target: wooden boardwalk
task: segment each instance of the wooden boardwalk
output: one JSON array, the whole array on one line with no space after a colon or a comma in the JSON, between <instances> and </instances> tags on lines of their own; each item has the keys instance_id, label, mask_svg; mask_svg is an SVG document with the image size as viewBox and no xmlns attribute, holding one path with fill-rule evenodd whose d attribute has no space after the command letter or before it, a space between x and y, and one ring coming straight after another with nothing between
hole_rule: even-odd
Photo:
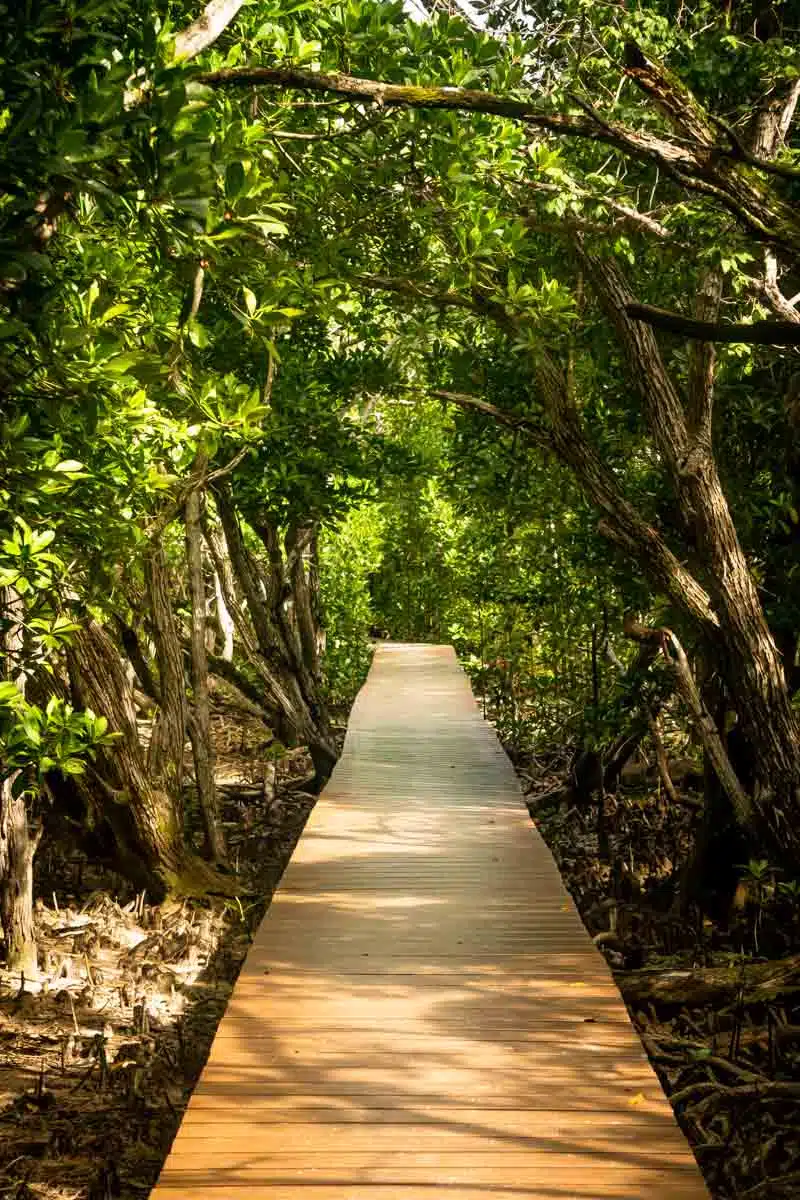
<instances>
[{"instance_id":1,"label":"wooden boardwalk","mask_svg":"<svg viewBox=\"0 0 800 1200\"><path fill-rule=\"evenodd\" d=\"M481 720L465 677L450 647L380 645L369 678L353 709L343 757L312 815L254 942L152 1200L709 1200L698 1169L641 1046L604 960L593 945L522 802L512 769L491 729Z\"/></svg>"}]
</instances>

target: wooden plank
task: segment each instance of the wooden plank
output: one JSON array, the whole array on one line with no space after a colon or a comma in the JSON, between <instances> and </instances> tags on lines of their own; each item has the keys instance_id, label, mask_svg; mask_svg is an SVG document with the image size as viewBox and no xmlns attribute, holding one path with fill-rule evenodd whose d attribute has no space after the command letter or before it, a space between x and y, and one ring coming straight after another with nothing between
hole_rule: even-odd
<instances>
[{"instance_id":1,"label":"wooden plank","mask_svg":"<svg viewBox=\"0 0 800 1200\"><path fill-rule=\"evenodd\" d=\"M523 804L512 769L491 729L482 721L451 647L384 645L378 648L369 678L354 707L342 759L315 809L256 937L158 1185L153 1200L486 1200L488 1196L535 1200L699 1200L709 1194L630 1021L605 961L593 945Z\"/></svg>"}]
</instances>

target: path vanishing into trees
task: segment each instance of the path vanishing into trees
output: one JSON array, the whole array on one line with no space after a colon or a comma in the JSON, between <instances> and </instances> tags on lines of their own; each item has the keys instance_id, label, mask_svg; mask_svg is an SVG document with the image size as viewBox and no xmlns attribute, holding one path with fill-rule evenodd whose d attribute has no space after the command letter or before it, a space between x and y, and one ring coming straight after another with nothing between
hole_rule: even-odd
<instances>
[{"instance_id":1,"label":"path vanishing into trees","mask_svg":"<svg viewBox=\"0 0 800 1200\"><path fill-rule=\"evenodd\" d=\"M528 818L512 769L491 728L482 719L451 647L383 644L353 710L343 755L309 822L251 949L152 1200L286 1200L299 1195L310 1200L484 1200L488 1197L683 1200L708 1196L698 1169L629 1019L606 963L589 938L546 847Z\"/></svg>"}]
</instances>

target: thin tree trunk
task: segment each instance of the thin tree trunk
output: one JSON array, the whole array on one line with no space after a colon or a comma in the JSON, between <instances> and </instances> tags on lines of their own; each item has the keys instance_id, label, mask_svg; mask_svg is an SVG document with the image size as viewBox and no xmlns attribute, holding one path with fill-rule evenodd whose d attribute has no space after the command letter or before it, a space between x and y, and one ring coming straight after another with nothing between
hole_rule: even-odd
<instances>
[{"instance_id":1,"label":"thin tree trunk","mask_svg":"<svg viewBox=\"0 0 800 1200\"><path fill-rule=\"evenodd\" d=\"M17 770L4 777L0 786L0 930L2 934L6 961L9 968L21 971L29 978L38 974L38 968L33 916L33 859L40 835L30 836L24 791L15 795L16 787L22 783ZM13 680L18 674L16 659L22 648L24 610L23 601L14 588L0 589L0 610L7 625L1 643L5 679Z\"/></svg>"},{"instance_id":2,"label":"thin tree trunk","mask_svg":"<svg viewBox=\"0 0 800 1200\"><path fill-rule=\"evenodd\" d=\"M225 594L225 600L234 622L242 648L250 664L261 680L266 692L263 702L267 710L275 712L275 732L280 740L288 745L298 732L294 709L270 663L262 652L254 628L237 595L227 544L219 534L210 524L206 522L205 533L207 543Z\"/></svg>"},{"instance_id":3,"label":"thin tree trunk","mask_svg":"<svg viewBox=\"0 0 800 1200\"><path fill-rule=\"evenodd\" d=\"M336 747L330 730L328 713L318 683L304 663L297 630L286 614L287 582L279 543L275 530L266 519L260 520L256 527L269 556L270 570L266 575L244 542L235 505L228 489L222 486L215 495L224 534L231 569L246 601L250 622L246 621L237 597L226 595L226 601L254 666L268 683L271 703L282 713L288 734L306 742L313 761L319 786L329 777L337 758ZM212 554L220 555L220 547L212 535L208 541ZM276 730L283 741L285 734Z\"/></svg>"},{"instance_id":4,"label":"thin tree trunk","mask_svg":"<svg viewBox=\"0 0 800 1200\"><path fill-rule=\"evenodd\" d=\"M160 704L160 688L143 650L139 636L134 628L128 624L117 614L114 619L118 630L122 647L129 661L140 686L145 695Z\"/></svg>"},{"instance_id":5,"label":"thin tree trunk","mask_svg":"<svg viewBox=\"0 0 800 1200\"><path fill-rule=\"evenodd\" d=\"M319 631L314 610L314 598L312 589L310 561L314 537L313 526L294 527L287 533L286 542L288 572L294 597L295 619L303 661L306 669L317 684L320 678Z\"/></svg>"},{"instance_id":6,"label":"thin tree trunk","mask_svg":"<svg viewBox=\"0 0 800 1200\"><path fill-rule=\"evenodd\" d=\"M202 501L199 489L194 489L187 498L185 510L186 550L191 610L191 667L192 707L189 730L192 745L198 798L203 820L207 856L218 863L226 859L226 847L220 822L214 774L214 752L211 738L210 705L208 683L208 662L205 638L207 611L202 549L203 543L201 520Z\"/></svg>"},{"instance_id":7,"label":"thin tree trunk","mask_svg":"<svg viewBox=\"0 0 800 1200\"><path fill-rule=\"evenodd\" d=\"M0 927L2 931L5 959L9 968L23 972L28 979L39 974L33 917L33 862L39 836L30 836L25 794L14 796L14 788L20 773L14 772L0 784Z\"/></svg>"},{"instance_id":8,"label":"thin tree trunk","mask_svg":"<svg viewBox=\"0 0 800 1200\"><path fill-rule=\"evenodd\" d=\"M647 628L637 623L627 614L624 624L625 635L637 641L660 647L674 677L676 690L685 704L702 745L729 800L737 822L745 830L751 829L753 820L753 806L733 768L715 721L703 702L682 645L672 630Z\"/></svg>"},{"instance_id":9,"label":"thin tree trunk","mask_svg":"<svg viewBox=\"0 0 800 1200\"><path fill-rule=\"evenodd\" d=\"M674 806L679 805L679 798L674 784L670 774L669 762L660 727L660 720L658 715L653 714L652 709L648 708L648 716L650 733L653 744L660 781L669 802Z\"/></svg>"},{"instance_id":10,"label":"thin tree trunk","mask_svg":"<svg viewBox=\"0 0 800 1200\"><path fill-rule=\"evenodd\" d=\"M182 648L173 611L168 582L167 564L163 549L160 544L153 547L145 561L145 575L159 677L159 707L154 721L148 753L148 767L154 782L176 796L180 793L183 779L183 762L186 739L186 699Z\"/></svg>"},{"instance_id":11,"label":"thin tree trunk","mask_svg":"<svg viewBox=\"0 0 800 1200\"><path fill-rule=\"evenodd\" d=\"M217 623L223 640L221 658L228 663L233 662L235 631L235 623L226 603L225 594L218 570L214 568L214 581Z\"/></svg>"},{"instance_id":12,"label":"thin tree trunk","mask_svg":"<svg viewBox=\"0 0 800 1200\"><path fill-rule=\"evenodd\" d=\"M246 0L209 0L201 16L175 36L175 60L185 62L195 57L215 42L230 24L244 4Z\"/></svg>"}]
</instances>

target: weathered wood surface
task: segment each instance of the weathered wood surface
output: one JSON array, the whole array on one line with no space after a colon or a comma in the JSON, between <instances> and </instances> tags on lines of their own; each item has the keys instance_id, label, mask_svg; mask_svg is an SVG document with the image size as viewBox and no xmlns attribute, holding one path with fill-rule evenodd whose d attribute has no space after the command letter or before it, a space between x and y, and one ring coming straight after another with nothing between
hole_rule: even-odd
<instances>
[{"instance_id":1,"label":"weathered wood surface","mask_svg":"<svg viewBox=\"0 0 800 1200\"><path fill-rule=\"evenodd\" d=\"M369 678L353 709L343 756L313 814L255 939L152 1200L488 1200L698 1200L709 1197L695 1162L641 1046L605 962L590 941L547 850L528 818L512 769L491 729L481 719L451 647L387 644L379 646Z\"/></svg>"}]
</instances>

